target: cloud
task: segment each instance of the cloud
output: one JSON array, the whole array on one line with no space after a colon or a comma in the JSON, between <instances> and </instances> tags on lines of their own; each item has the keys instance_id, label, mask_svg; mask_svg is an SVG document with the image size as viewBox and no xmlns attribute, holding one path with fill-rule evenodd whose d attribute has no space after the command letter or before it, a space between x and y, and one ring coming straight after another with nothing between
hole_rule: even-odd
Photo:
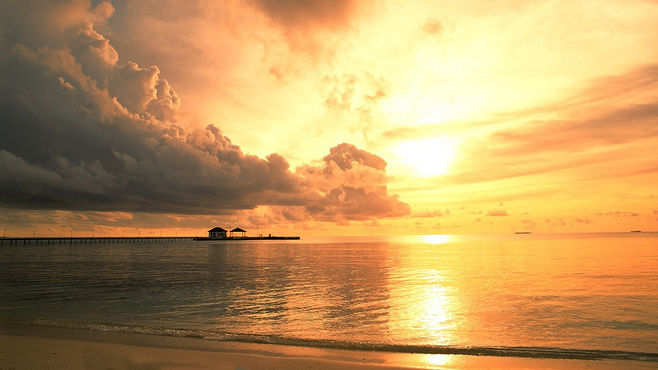
<instances>
[{"instance_id":1,"label":"cloud","mask_svg":"<svg viewBox=\"0 0 658 370\"><path fill-rule=\"evenodd\" d=\"M356 74L350 73L333 76L324 76L323 83L326 89L326 95L324 99L324 105L329 112L339 119L343 118L342 114L352 115L353 114L357 116L358 120L350 129L361 134L367 141L369 133L373 131L373 112L375 112L383 100L388 96L391 89L391 83L384 78L375 76L373 73L366 72Z\"/></svg>"},{"instance_id":2,"label":"cloud","mask_svg":"<svg viewBox=\"0 0 658 370\"><path fill-rule=\"evenodd\" d=\"M359 149L353 145L343 143L332 148L329 155L325 156L320 165L306 165L298 168L296 172L304 177L306 187L319 190L321 197L312 201L306 208L315 219L336 221L341 219L352 220L365 220L376 216L385 217L398 217L407 215L411 212L409 206L398 199L397 195L389 195L387 190L385 169L387 164L381 157Z\"/></svg>"},{"instance_id":3,"label":"cloud","mask_svg":"<svg viewBox=\"0 0 658 370\"><path fill-rule=\"evenodd\" d=\"M508 216L508 213L504 210L491 210L486 213L486 216L493 217L501 217Z\"/></svg>"},{"instance_id":4,"label":"cloud","mask_svg":"<svg viewBox=\"0 0 658 370\"><path fill-rule=\"evenodd\" d=\"M363 3L353 0L246 0L257 12L265 15L267 22L272 32L280 32L289 48L296 52L301 52L307 56L315 57L316 62L333 58L340 47L349 39L349 35L356 27L356 19L373 11L377 6L376 2Z\"/></svg>"},{"instance_id":5,"label":"cloud","mask_svg":"<svg viewBox=\"0 0 658 370\"><path fill-rule=\"evenodd\" d=\"M610 212L596 213L597 215L602 216L607 216L626 217L639 217L640 215L639 213L633 212L613 211L615 212Z\"/></svg>"},{"instance_id":6,"label":"cloud","mask_svg":"<svg viewBox=\"0 0 658 370\"><path fill-rule=\"evenodd\" d=\"M521 153L544 151L581 151L594 146L613 144L619 144L638 139L658 136L658 129L654 123L658 115L658 101L655 97L655 92L658 87L658 65L654 64L638 68L620 76L602 78L592 81L591 86L584 89L577 95L558 103L526 112L518 112L526 124L524 129L513 131L498 131L491 140L501 142L500 146L506 148L503 153L510 155ZM542 117L548 113L559 118L550 120Z\"/></svg>"},{"instance_id":7,"label":"cloud","mask_svg":"<svg viewBox=\"0 0 658 370\"><path fill-rule=\"evenodd\" d=\"M350 0L249 0L272 19L272 20L290 31L294 31L298 30L307 31L311 28L320 27L318 28L338 29L344 27L349 21L353 11L356 5L356 1Z\"/></svg>"},{"instance_id":8,"label":"cloud","mask_svg":"<svg viewBox=\"0 0 658 370\"><path fill-rule=\"evenodd\" d=\"M528 219L523 219L521 221L525 228L531 229L535 229L537 228L537 224L534 220Z\"/></svg>"},{"instance_id":9,"label":"cloud","mask_svg":"<svg viewBox=\"0 0 658 370\"><path fill-rule=\"evenodd\" d=\"M433 211L427 210L420 210L422 211L417 211L413 212L412 217L415 218L426 218L443 217L444 215L443 211L437 210L431 210Z\"/></svg>"},{"instance_id":10,"label":"cloud","mask_svg":"<svg viewBox=\"0 0 658 370\"><path fill-rule=\"evenodd\" d=\"M549 186L553 181L563 183L574 180L563 175L569 171L577 178L591 180L630 178L637 175L652 175L657 171L648 151L658 139L658 101L655 96L658 89L658 63L638 67L621 74L591 80L570 97L531 109L497 114L486 120L471 122L450 122L440 125L425 125L392 130L382 133L381 140L434 136L467 137L457 154L450 173L443 177L446 183L457 185L524 178L535 188L537 183L531 179L547 174L557 174L549 180L541 179L543 186Z\"/></svg>"},{"instance_id":11,"label":"cloud","mask_svg":"<svg viewBox=\"0 0 658 370\"><path fill-rule=\"evenodd\" d=\"M331 149L330 154L324 157L323 161L328 164L335 164L343 171L349 170L359 165L375 169L375 170L382 171L386 168L387 164L382 158L376 155L357 148L354 145L343 143Z\"/></svg>"},{"instance_id":12,"label":"cloud","mask_svg":"<svg viewBox=\"0 0 658 370\"><path fill-rule=\"evenodd\" d=\"M434 18L429 18L431 19L426 20L422 27L422 31L428 35L435 37L441 36L443 34L444 30L444 25L438 20Z\"/></svg>"},{"instance_id":13,"label":"cloud","mask_svg":"<svg viewBox=\"0 0 658 370\"><path fill-rule=\"evenodd\" d=\"M212 123L203 129L180 125L180 99L167 80L160 77L158 66L141 67L133 61L121 62L117 51L95 27L104 25L113 12L111 4L102 2L92 9L88 1L61 2L33 8L15 0L2 5L2 11L32 10L33 18L18 16L28 24L7 23L4 30L8 36L7 53L0 60L0 113L3 123L3 133L0 137L0 180L3 191L3 205L8 208L45 210L194 214L231 214L265 205L278 209L281 218L290 221L312 219L324 221L366 220L379 217L396 217L409 213L409 207L387 191L386 163L382 158L349 144L336 145L317 165L306 165L293 173L287 160L274 152L264 158L246 154ZM66 14L63 19L51 19Z\"/></svg>"},{"instance_id":14,"label":"cloud","mask_svg":"<svg viewBox=\"0 0 658 370\"><path fill-rule=\"evenodd\" d=\"M58 80L63 87L69 90L75 90L75 87L69 83L70 82L65 81L63 77L58 77Z\"/></svg>"}]
</instances>

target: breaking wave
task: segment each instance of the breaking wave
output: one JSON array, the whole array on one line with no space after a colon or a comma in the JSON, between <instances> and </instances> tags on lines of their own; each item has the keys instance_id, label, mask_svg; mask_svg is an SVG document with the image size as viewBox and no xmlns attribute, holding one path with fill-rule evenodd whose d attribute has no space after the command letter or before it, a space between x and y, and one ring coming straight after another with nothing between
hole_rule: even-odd
<instances>
[{"instance_id":1,"label":"breaking wave","mask_svg":"<svg viewBox=\"0 0 658 370\"><path fill-rule=\"evenodd\" d=\"M107 332L112 332L186 338L194 338L212 341L227 341L260 344L267 344L345 350L387 352L417 354L433 354L456 355L514 357L521 357L541 359L609 360L616 360L650 362L658 362L658 353L614 350L597 350L548 347L495 347L436 345L418 345L373 343L309 339L270 335L245 334L185 329L93 323L84 323L38 319L14 321L12 323L19 324Z\"/></svg>"}]
</instances>

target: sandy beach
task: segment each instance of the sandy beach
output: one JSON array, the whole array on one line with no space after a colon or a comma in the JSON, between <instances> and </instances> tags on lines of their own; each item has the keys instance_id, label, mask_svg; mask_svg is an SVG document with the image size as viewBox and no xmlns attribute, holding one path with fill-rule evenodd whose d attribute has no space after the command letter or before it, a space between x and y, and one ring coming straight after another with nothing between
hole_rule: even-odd
<instances>
[{"instance_id":1,"label":"sandy beach","mask_svg":"<svg viewBox=\"0 0 658 370\"><path fill-rule=\"evenodd\" d=\"M261 369L345 369L349 370L384 369L553 369L649 369L656 364L637 362L615 361L595 361L440 355L404 354L377 352L347 351L276 345L209 341L200 339L106 332L9 324L3 324L0 328L0 369L223 369L238 370Z\"/></svg>"}]
</instances>

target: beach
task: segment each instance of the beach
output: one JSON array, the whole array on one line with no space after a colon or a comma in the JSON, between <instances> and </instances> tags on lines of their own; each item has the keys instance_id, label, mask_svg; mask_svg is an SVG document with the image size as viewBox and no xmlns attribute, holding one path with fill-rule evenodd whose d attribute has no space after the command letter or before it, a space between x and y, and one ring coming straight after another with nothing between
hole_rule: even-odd
<instances>
[{"instance_id":1,"label":"beach","mask_svg":"<svg viewBox=\"0 0 658 370\"><path fill-rule=\"evenodd\" d=\"M196 338L181 338L152 335L106 332L12 324L1 324L0 329L0 369L225 369L238 370L261 369L286 369L291 370L314 369L336 369L355 370L378 369L394 370L399 369L617 369L650 369L656 364L636 361L547 359L480 356L411 354L325 349L289 346L233 342L210 341Z\"/></svg>"}]
</instances>

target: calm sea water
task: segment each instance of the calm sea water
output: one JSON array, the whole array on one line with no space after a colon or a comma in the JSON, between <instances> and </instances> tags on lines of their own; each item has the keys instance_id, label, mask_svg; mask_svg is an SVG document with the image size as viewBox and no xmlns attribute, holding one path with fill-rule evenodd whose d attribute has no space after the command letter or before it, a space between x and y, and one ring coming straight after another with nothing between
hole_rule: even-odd
<instances>
[{"instance_id":1,"label":"calm sea water","mask_svg":"<svg viewBox=\"0 0 658 370\"><path fill-rule=\"evenodd\" d=\"M308 238L298 241L240 241L0 246L0 316L3 321L141 333L201 337L211 340L235 340L328 347L377 349L433 353L505 353L528 356L628 358L639 361L658 362L658 233L610 234L370 237L362 238Z\"/></svg>"}]
</instances>

